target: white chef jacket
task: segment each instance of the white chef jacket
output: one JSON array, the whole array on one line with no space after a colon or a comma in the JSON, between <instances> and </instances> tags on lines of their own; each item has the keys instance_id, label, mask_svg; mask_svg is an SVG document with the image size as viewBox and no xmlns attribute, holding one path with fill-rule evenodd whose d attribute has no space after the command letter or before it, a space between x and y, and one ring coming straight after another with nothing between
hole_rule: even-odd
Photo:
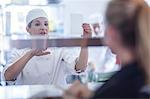
<instances>
[{"instance_id":1,"label":"white chef jacket","mask_svg":"<svg viewBox=\"0 0 150 99\"><path fill-rule=\"evenodd\" d=\"M89 50L89 54L88 63L92 63L94 66L95 72L109 72L118 70L119 68L116 64L116 55L112 53L109 47L105 46L102 46L98 47L90 47ZM88 71L88 69L92 69L91 68L89 65L86 70Z\"/></svg>"},{"instance_id":2,"label":"white chef jacket","mask_svg":"<svg viewBox=\"0 0 150 99\"><path fill-rule=\"evenodd\" d=\"M18 85L22 85L41 84L53 84L62 85L66 84L65 77L67 74L71 73L76 72L75 69L75 62L77 57L78 56L74 54L73 51L71 52L67 50L63 50L66 48L57 48L53 47L55 48L48 48L48 51L50 51L50 54L42 56L35 56L30 59L22 71L18 76L14 82L13 83ZM11 54L10 60L8 61L8 65L5 66L3 71L2 74L2 79L5 80L4 74L8 67L10 67L12 63L13 63L19 59L21 57L28 51L31 50L26 48L27 49L23 49L17 50L19 49L14 49ZM7 83L10 84L10 81Z\"/></svg>"}]
</instances>

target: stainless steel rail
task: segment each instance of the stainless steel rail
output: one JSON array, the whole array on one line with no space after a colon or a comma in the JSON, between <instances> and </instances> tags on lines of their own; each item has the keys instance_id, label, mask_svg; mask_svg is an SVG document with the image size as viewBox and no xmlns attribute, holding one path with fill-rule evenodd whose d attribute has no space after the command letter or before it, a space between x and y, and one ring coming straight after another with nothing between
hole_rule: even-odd
<instances>
[{"instance_id":1,"label":"stainless steel rail","mask_svg":"<svg viewBox=\"0 0 150 99\"><path fill-rule=\"evenodd\" d=\"M10 39L8 43L9 43L9 47L12 48L19 48L17 49L24 48L39 48L54 47L74 47L78 46L76 47L83 46L81 47L92 46L102 46L104 45L103 40L103 38L58 38L52 39L52 38L50 39L38 38L36 39L15 39L17 40Z\"/></svg>"}]
</instances>

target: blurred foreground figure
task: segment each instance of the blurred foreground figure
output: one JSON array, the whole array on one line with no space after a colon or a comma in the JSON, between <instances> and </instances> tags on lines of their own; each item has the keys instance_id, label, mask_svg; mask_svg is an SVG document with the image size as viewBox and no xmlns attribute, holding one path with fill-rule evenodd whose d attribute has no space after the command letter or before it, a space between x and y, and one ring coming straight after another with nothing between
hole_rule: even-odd
<instances>
[{"instance_id":1,"label":"blurred foreground figure","mask_svg":"<svg viewBox=\"0 0 150 99\"><path fill-rule=\"evenodd\" d=\"M150 22L148 21L150 17L143 17L149 15L149 9L148 7L143 0L111 0L109 4L108 5L106 12L106 19L107 23L105 39L106 45L107 45L111 48L112 52L116 53L121 61L121 70L117 72L103 85L94 92L90 91L87 86L83 85L78 82L77 82L70 87L70 89L64 94L64 98L71 99L94 98L138 98L142 87L145 85L145 77L146 77L143 70L143 66L144 66L142 61L145 57L147 53L145 52L149 52L150 48L149 49L145 48L149 45L143 45L142 42L144 39L142 30L148 30ZM144 31L147 36L148 41L147 44L149 43L149 31ZM140 48L142 53L144 48L145 49L147 50L144 50L145 55L138 53ZM144 97L139 97L142 98L148 98L148 96L142 96ZM149 62L149 59L145 61ZM150 65L149 63L145 65ZM145 24L144 26L141 24ZM69 90L69 94L68 93Z\"/></svg>"}]
</instances>

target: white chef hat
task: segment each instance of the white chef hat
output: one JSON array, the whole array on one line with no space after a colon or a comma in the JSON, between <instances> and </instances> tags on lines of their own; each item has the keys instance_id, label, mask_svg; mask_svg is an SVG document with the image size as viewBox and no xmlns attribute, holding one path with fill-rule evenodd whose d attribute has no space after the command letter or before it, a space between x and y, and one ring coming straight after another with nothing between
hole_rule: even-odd
<instances>
[{"instance_id":1,"label":"white chef hat","mask_svg":"<svg viewBox=\"0 0 150 99\"><path fill-rule=\"evenodd\" d=\"M33 20L40 17L44 17L48 19L48 15L46 14L44 10L40 9L31 9L33 10L29 11L26 17L26 25L27 25Z\"/></svg>"}]
</instances>

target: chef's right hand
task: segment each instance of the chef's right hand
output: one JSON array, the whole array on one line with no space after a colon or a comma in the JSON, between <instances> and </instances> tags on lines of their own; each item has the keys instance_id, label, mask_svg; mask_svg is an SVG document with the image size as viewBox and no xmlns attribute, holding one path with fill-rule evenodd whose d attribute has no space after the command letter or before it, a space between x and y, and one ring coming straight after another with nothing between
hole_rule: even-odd
<instances>
[{"instance_id":1,"label":"chef's right hand","mask_svg":"<svg viewBox=\"0 0 150 99\"><path fill-rule=\"evenodd\" d=\"M41 56L50 54L50 52L48 51L45 50L47 49L34 49L30 50L31 55L34 56Z\"/></svg>"}]
</instances>

